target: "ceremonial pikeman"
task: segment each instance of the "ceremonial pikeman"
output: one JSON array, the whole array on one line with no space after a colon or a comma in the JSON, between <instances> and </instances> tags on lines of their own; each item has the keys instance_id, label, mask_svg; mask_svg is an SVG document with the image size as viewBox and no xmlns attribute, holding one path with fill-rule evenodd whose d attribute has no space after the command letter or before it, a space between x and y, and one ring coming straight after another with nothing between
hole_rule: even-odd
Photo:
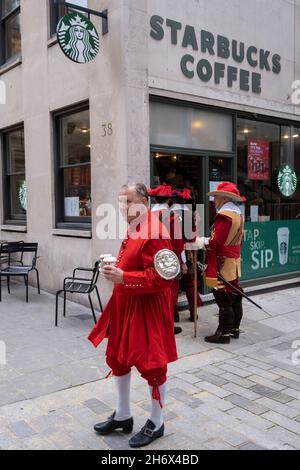
<instances>
[{"instance_id":1,"label":"ceremonial pikeman","mask_svg":"<svg viewBox=\"0 0 300 470\"><path fill-rule=\"evenodd\" d=\"M242 291L239 285L239 278L241 275L241 252L244 230L244 218L237 203L245 202L235 184L228 182L223 182L218 185L216 190L208 193L209 196L213 196L217 213L215 219L210 238L198 238L199 248L206 250L206 259L207 267L204 275L205 281L208 286L213 288L213 294L219 309L219 325L214 335L206 337L205 341L211 343L221 343L225 344L229 343L231 337L238 339L240 324L243 316L242 299L242 295L237 292ZM231 288L230 283L235 289Z\"/></svg>"},{"instance_id":2,"label":"ceremonial pikeman","mask_svg":"<svg viewBox=\"0 0 300 470\"><path fill-rule=\"evenodd\" d=\"M182 235L182 229L179 215L171 211L169 207L170 199L173 193L171 186L165 184L148 190L148 195L153 198L155 204L151 210L158 215L161 222L165 225L170 235L172 246L172 248L179 260L181 265L181 272L186 274L187 270L186 260L184 250L184 241ZM179 322L178 300L179 286L179 279L174 279L171 289L172 293L173 305L174 322ZM178 334L182 332L182 327L174 326L174 333Z\"/></svg>"},{"instance_id":3,"label":"ceremonial pikeman","mask_svg":"<svg viewBox=\"0 0 300 470\"><path fill-rule=\"evenodd\" d=\"M185 244L190 244L196 240L196 234L197 230L193 212L188 206L193 201L190 190L183 188L182 190L178 189L173 190L172 195L172 204L170 207L171 213L175 214L180 218L181 224L182 237ZM187 250L182 254L183 263L187 266L187 270L182 270L182 275L179 284L180 290L184 291L188 300L190 315L190 321L194 322L195 302L195 287L197 290L194 273L193 264L193 255L191 251ZM203 306L199 293L197 293L197 307Z\"/></svg>"},{"instance_id":4,"label":"ceremonial pikeman","mask_svg":"<svg viewBox=\"0 0 300 470\"><path fill-rule=\"evenodd\" d=\"M106 360L114 376L118 397L116 410L107 421L95 425L94 430L103 435L109 434L116 429L120 429L129 434L133 428L133 419L130 406L130 387L131 369L133 365L149 383L152 406L151 416L144 426L129 442L130 447L141 447L147 445L164 434L164 426L162 408L165 402L166 394L167 364L177 360L177 356L173 325L173 314L170 288L173 280L180 271L180 265L177 257L173 251L168 232L156 216L149 211L147 189L142 183L123 187L119 196L122 211L128 221L128 230L119 252L116 266L107 265L102 268L105 278L114 283L113 293L97 324L92 331L89 338L96 348L106 336L108 340L106 352Z\"/></svg>"}]
</instances>

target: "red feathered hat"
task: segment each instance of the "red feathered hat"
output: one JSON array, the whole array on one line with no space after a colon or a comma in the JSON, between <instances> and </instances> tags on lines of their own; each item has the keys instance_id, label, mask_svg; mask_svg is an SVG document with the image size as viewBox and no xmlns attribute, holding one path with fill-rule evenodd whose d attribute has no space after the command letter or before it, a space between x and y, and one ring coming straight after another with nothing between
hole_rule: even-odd
<instances>
[{"instance_id":1,"label":"red feathered hat","mask_svg":"<svg viewBox=\"0 0 300 470\"><path fill-rule=\"evenodd\" d=\"M155 197L168 198L172 196L172 190L171 186L164 184L153 189L149 189L148 191L148 195L152 197Z\"/></svg>"},{"instance_id":2,"label":"red feathered hat","mask_svg":"<svg viewBox=\"0 0 300 470\"><path fill-rule=\"evenodd\" d=\"M180 190L176 189L173 191L172 196L176 198L179 198L185 200L190 200L192 199L191 192L190 190L185 188L182 192Z\"/></svg>"},{"instance_id":3,"label":"red feathered hat","mask_svg":"<svg viewBox=\"0 0 300 470\"><path fill-rule=\"evenodd\" d=\"M210 192L206 194L209 196L220 196L227 197L235 201L240 202L246 202L246 198L242 196L241 197L240 192L235 184L231 182L223 182L218 185L216 190Z\"/></svg>"}]
</instances>

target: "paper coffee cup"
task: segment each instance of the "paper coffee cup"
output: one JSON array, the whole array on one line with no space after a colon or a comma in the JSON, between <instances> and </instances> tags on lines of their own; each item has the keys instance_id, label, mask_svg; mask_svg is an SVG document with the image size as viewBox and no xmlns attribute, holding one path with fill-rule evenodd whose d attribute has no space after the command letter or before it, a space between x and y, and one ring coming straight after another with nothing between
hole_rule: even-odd
<instances>
[{"instance_id":1,"label":"paper coffee cup","mask_svg":"<svg viewBox=\"0 0 300 470\"><path fill-rule=\"evenodd\" d=\"M102 262L104 267L106 265L114 266L116 265L117 259L116 257L112 256L107 256L109 257L105 257Z\"/></svg>"},{"instance_id":2,"label":"paper coffee cup","mask_svg":"<svg viewBox=\"0 0 300 470\"><path fill-rule=\"evenodd\" d=\"M103 261L105 260L103 259L113 258L113 255L111 254L102 254L99 256L100 266L100 272L102 275L102 269L104 265Z\"/></svg>"},{"instance_id":3,"label":"paper coffee cup","mask_svg":"<svg viewBox=\"0 0 300 470\"><path fill-rule=\"evenodd\" d=\"M289 242L289 235L290 231L288 227L283 227L278 229L277 233L278 243L278 247L279 259L280 265L286 265L288 262Z\"/></svg>"}]
</instances>

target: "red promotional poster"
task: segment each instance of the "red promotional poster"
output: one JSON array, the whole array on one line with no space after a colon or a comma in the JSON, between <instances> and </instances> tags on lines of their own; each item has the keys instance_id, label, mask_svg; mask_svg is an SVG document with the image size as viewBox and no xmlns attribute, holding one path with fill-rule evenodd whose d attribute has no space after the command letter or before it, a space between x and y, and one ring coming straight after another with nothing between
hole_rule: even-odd
<instances>
[{"instance_id":1,"label":"red promotional poster","mask_svg":"<svg viewBox=\"0 0 300 470\"><path fill-rule=\"evenodd\" d=\"M269 159L269 142L261 140L249 140L248 145L248 179L253 180L269 180L270 176Z\"/></svg>"}]
</instances>

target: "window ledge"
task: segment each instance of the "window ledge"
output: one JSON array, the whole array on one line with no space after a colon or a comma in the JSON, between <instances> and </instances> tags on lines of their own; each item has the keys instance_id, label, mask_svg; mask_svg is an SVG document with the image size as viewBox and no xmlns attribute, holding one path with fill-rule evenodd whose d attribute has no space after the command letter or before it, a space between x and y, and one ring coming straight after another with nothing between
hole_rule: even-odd
<instances>
[{"instance_id":1,"label":"window ledge","mask_svg":"<svg viewBox=\"0 0 300 470\"><path fill-rule=\"evenodd\" d=\"M52 235L57 236L69 237L78 238L84 238L91 239L92 237L92 231L90 230L84 230L66 229L53 229L52 231Z\"/></svg>"},{"instance_id":2,"label":"window ledge","mask_svg":"<svg viewBox=\"0 0 300 470\"><path fill-rule=\"evenodd\" d=\"M16 232L20 232L25 233L27 232L27 226L21 225L2 225L1 228L2 231Z\"/></svg>"},{"instance_id":3,"label":"window ledge","mask_svg":"<svg viewBox=\"0 0 300 470\"><path fill-rule=\"evenodd\" d=\"M56 35L53 35L49 40L48 38L47 45L49 49L51 47L58 43L58 41Z\"/></svg>"},{"instance_id":4,"label":"window ledge","mask_svg":"<svg viewBox=\"0 0 300 470\"><path fill-rule=\"evenodd\" d=\"M1 75L16 67L21 64L22 64L22 58L23 57L19 56L11 62L7 62L1 66L0 67L0 75Z\"/></svg>"}]
</instances>

